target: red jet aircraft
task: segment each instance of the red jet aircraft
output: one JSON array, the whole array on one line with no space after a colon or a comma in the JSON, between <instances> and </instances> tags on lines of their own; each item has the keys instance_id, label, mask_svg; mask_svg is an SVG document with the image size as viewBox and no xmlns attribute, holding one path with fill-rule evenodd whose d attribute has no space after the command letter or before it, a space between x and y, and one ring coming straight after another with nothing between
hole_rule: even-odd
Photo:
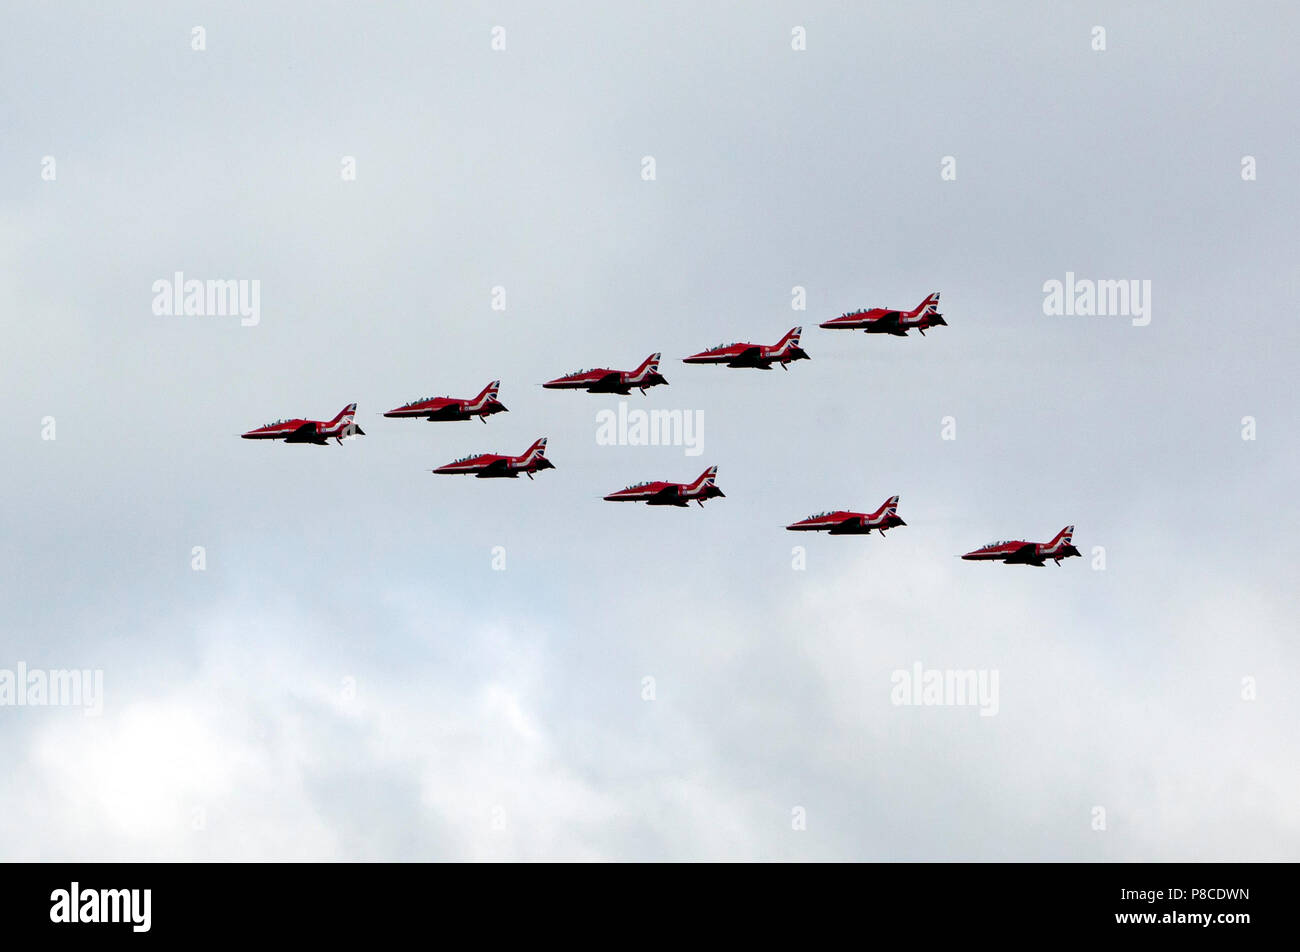
<instances>
[{"instance_id":1,"label":"red jet aircraft","mask_svg":"<svg viewBox=\"0 0 1300 952\"><path fill-rule=\"evenodd\" d=\"M878 530L883 537L887 529L907 525L897 514L899 496L895 495L886 500L878 510L870 514L839 510L820 513L806 518L786 527L790 531L827 531L831 534L870 534L872 530Z\"/></svg>"},{"instance_id":2,"label":"red jet aircraft","mask_svg":"<svg viewBox=\"0 0 1300 952\"><path fill-rule=\"evenodd\" d=\"M492 453L467 456L433 470L434 474L471 474L479 478L517 478L521 472L531 480L535 471L556 468L544 455L547 439L540 438L520 456L514 456Z\"/></svg>"},{"instance_id":3,"label":"red jet aircraft","mask_svg":"<svg viewBox=\"0 0 1300 952\"><path fill-rule=\"evenodd\" d=\"M717 466L710 466L693 482L689 484L655 481L639 483L603 497L607 501L641 501L653 506L671 505L685 508L692 499L702 507L705 500L726 495L715 485Z\"/></svg>"},{"instance_id":4,"label":"red jet aircraft","mask_svg":"<svg viewBox=\"0 0 1300 952\"><path fill-rule=\"evenodd\" d=\"M461 421L478 417L484 424L488 415L508 411L497 399L501 382L497 380L492 382L473 399L462 399L446 397L426 397L386 412L384 417L395 418L422 417L429 421Z\"/></svg>"},{"instance_id":5,"label":"red jet aircraft","mask_svg":"<svg viewBox=\"0 0 1300 952\"><path fill-rule=\"evenodd\" d=\"M354 402L344 408L333 420L326 422L295 418L277 421L241 434L243 439L264 440L283 440L287 443L309 443L326 446L329 438L333 438L341 444L343 438L355 435L365 435L361 428L353 423L356 407Z\"/></svg>"},{"instance_id":6,"label":"red jet aircraft","mask_svg":"<svg viewBox=\"0 0 1300 952\"><path fill-rule=\"evenodd\" d=\"M963 560L982 561L1000 561L1006 564L1024 564L1042 567L1047 559L1052 559L1058 566L1063 558L1082 556L1080 552L1072 543L1073 526L1066 526L1051 542L1044 544L1017 540L996 542L963 555Z\"/></svg>"},{"instance_id":7,"label":"red jet aircraft","mask_svg":"<svg viewBox=\"0 0 1300 952\"><path fill-rule=\"evenodd\" d=\"M820 324L821 329L860 329L867 333L885 333L897 336L906 336L909 330L915 328L924 336L925 330L933 326L946 326L946 322L938 310L940 292L934 292L928 296L914 310L907 312L878 308L868 309L852 312Z\"/></svg>"},{"instance_id":8,"label":"red jet aircraft","mask_svg":"<svg viewBox=\"0 0 1300 952\"><path fill-rule=\"evenodd\" d=\"M772 346L743 343L722 344L683 359L687 364L723 364L733 368L744 368L771 369L772 365L779 362L783 369L788 369L788 362L810 359L808 354L798 345L802 328L794 327L777 344Z\"/></svg>"},{"instance_id":9,"label":"red jet aircraft","mask_svg":"<svg viewBox=\"0 0 1300 952\"><path fill-rule=\"evenodd\" d=\"M614 393L626 396L630 394L630 389L635 386L644 394L647 388L668 383L658 371L661 354L657 353L650 355L635 371L622 371L599 368L571 373L542 384L545 389L584 389L591 393Z\"/></svg>"}]
</instances>

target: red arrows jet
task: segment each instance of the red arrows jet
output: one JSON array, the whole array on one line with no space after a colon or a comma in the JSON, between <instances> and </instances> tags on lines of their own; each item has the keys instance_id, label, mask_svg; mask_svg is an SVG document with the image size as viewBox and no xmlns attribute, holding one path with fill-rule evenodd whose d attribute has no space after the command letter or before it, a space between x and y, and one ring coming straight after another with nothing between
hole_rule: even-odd
<instances>
[{"instance_id":1,"label":"red arrows jet","mask_svg":"<svg viewBox=\"0 0 1300 952\"><path fill-rule=\"evenodd\" d=\"M329 438L334 438L340 445L343 438L355 435L365 435L361 428L353 423L356 407L356 403L350 403L335 418L327 422L307 420L296 418L277 421L241 434L241 438L256 440L283 440L287 443L309 443L326 446Z\"/></svg>"},{"instance_id":2,"label":"red arrows jet","mask_svg":"<svg viewBox=\"0 0 1300 952\"><path fill-rule=\"evenodd\" d=\"M630 394L630 389L636 387L644 394L647 388L668 383L658 371L661 354L657 353L650 355L635 371L622 371L599 368L571 373L542 384L545 389L584 389L591 393L614 393L626 396Z\"/></svg>"},{"instance_id":3,"label":"red arrows jet","mask_svg":"<svg viewBox=\"0 0 1300 952\"><path fill-rule=\"evenodd\" d=\"M652 506L671 505L685 507L693 500L702 507L705 500L726 495L715 485L717 466L710 466L694 482L687 484L658 481L639 483L603 497L607 501L640 501Z\"/></svg>"},{"instance_id":4,"label":"red arrows jet","mask_svg":"<svg viewBox=\"0 0 1300 952\"><path fill-rule=\"evenodd\" d=\"M798 345L802 328L794 327L777 344L772 346L743 343L722 344L683 359L687 364L722 364L734 368L744 368L771 369L773 363L779 363L783 369L788 369L788 362L810 359L808 354Z\"/></svg>"},{"instance_id":5,"label":"red arrows jet","mask_svg":"<svg viewBox=\"0 0 1300 952\"><path fill-rule=\"evenodd\" d=\"M1006 564L1024 564L1042 567L1047 559L1052 559L1058 566L1063 558L1082 556L1080 552L1072 543L1073 526L1066 526L1051 542L1044 544L1017 540L996 542L963 555L963 560L982 561L1000 561Z\"/></svg>"},{"instance_id":6,"label":"red arrows jet","mask_svg":"<svg viewBox=\"0 0 1300 952\"><path fill-rule=\"evenodd\" d=\"M476 417L485 423L487 417L495 413L508 411L497 399L500 385L500 380L494 380L473 399L462 399L447 397L425 397L384 413L385 418L424 418L429 421L457 421L468 420Z\"/></svg>"},{"instance_id":7,"label":"red arrows jet","mask_svg":"<svg viewBox=\"0 0 1300 952\"><path fill-rule=\"evenodd\" d=\"M867 309L853 312L820 324L821 329L860 329L867 333L884 333L905 337L910 329L918 329L924 337L925 330L933 326L946 326L946 321L938 311L940 292L934 292L928 296L912 311L904 312L880 308Z\"/></svg>"},{"instance_id":8,"label":"red arrows jet","mask_svg":"<svg viewBox=\"0 0 1300 952\"><path fill-rule=\"evenodd\" d=\"M887 529L907 525L897 514L899 496L895 495L886 500L878 510L870 514L839 510L820 513L806 518L786 527L789 531L829 531L830 535L843 534L870 534L872 530L878 530L883 537Z\"/></svg>"},{"instance_id":9,"label":"red arrows jet","mask_svg":"<svg viewBox=\"0 0 1300 952\"><path fill-rule=\"evenodd\" d=\"M471 474L479 478L517 478L521 472L531 480L534 472L556 467L544 456L547 438L540 438L520 456L514 456L492 453L467 456L433 470L435 474L453 475L458 474Z\"/></svg>"}]
</instances>

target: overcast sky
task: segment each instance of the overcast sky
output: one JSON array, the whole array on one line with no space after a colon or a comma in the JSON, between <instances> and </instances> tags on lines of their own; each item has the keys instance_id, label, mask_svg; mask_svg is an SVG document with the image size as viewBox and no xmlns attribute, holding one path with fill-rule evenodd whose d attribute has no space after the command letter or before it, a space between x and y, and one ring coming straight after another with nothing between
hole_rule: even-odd
<instances>
[{"instance_id":1,"label":"overcast sky","mask_svg":"<svg viewBox=\"0 0 1300 952\"><path fill-rule=\"evenodd\" d=\"M0 856L7 859L1300 860L1296 591L1297 127L1299 15L1291 4L788 3L384 4L23 5L0 28L0 380L11 432L3 445L0 666L103 671L103 714L66 707L0 706ZM657 350L669 383L628 404L703 413L703 448L598 445L596 414L621 398L540 390L539 383L578 367L633 368ZM260 321L153 313L154 281L185 277L260 281ZM1077 278L1151 281L1151 319L1044 315L1044 282ZM925 669L998 671L998 709L892 704L892 674ZM783 373L682 365L680 358L726 339L771 343L799 323L810 359ZM939 289L948 326L905 339L817 329L817 323L858 307L910 307ZM238 433L285 415L327 420L353 400L367 436L326 448L241 441ZM497 377L508 412L483 424L385 420L378 413L429 393L472 396ZM543 435L556 468L531 481L434 477L429 470L471 451L520 452ZM782 527L820 509L871 510L896 493L907 525L885 538L796 536ZM957 555L997 538L1047 540L1069 523L1084 557L1042 569L961 562ZM726 498L686 509L607 504L600 496L642 479L689 480L713 463Z\"/></svg>"}]
</instances>

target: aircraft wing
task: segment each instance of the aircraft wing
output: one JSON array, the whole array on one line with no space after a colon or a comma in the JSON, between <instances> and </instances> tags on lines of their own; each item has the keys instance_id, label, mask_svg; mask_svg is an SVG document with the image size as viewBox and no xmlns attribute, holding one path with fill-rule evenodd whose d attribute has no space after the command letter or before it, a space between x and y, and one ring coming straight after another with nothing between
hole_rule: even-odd
<instances>
[{"instance_id":1,"label":"aircraft wing","mask_svg":"<svg viewBox=\"0 0 1300 952\"><path fill-rule=\"evenodd\" d=\"M445 404L428 412L425 418L430 421L435 421L448 419L456 417L460 410L460 404Z\"/></svg>"},{"instance_id":2,"label":"aircraft wing","mask_svg":"<svg viewBox=\"0 0 1300 952\"><path fill-rule=\"evenodd\" d=\"M1037 547L1031 543L1027 543L1008 555L1004 561L1013 562L1031 563L1041 561L1037 555Z\"/></svg>"},{"instance_id":3,"label":"aircraft wing","mask_svg":"<svg viewBox=\"0 0 1300 952\"><path fill-rule=\"evenodd\" d=\"M647 503L673 503L677 501L679 497L679 489L675 486L669 486L662 489L647 499Z\"/></svg>"},{"instance_id":4,"label":"aircraft wing","mask_svg":"<svg viewBox=\"0 0 1300 952\"><path fill-rule=\"evenodd\" d=\"M480 471L480 475L487 477L508 475L509 469L509 464L507 459L503 458L499 458L484 466Z\"/></svg>"},{"instance_id":5,"label":"aircraft wing","mask_svg":"<svg viewBox=\"0 0 1300 952\"><path fill-rule=\"evenodd\" d=\"M612 371L594 382L594 386L603 387L609 387L621 385L622 377L620 373Z\"/></svg>"},{"instance_id":6,"label":"aircraft wing","mask_svg":"<svg viewBox=\"0 0 1300 952\"><path fill-rule=\"evenodd\" d=\"M301 442L314 441L316 438L316 424L308 422L303 424L286 436L286 442Z\"/></svg>"},{"instance_id":7,"label":"aircraft wing","mask_svg":"<svg viewBox=\"0 0 1300 952\"><path fill-rule=\"evenodd\" d=\"M746 349L732 358L731 363L735 365L753 365L759 362L761 355L761 348L757 346L751 346Z\"/></svg>"}]
</instances>

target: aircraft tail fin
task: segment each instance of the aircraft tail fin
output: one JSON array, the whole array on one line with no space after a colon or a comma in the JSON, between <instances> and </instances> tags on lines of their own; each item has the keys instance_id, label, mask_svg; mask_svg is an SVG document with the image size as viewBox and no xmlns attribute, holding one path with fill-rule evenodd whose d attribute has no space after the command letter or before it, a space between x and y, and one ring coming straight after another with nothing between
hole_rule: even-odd
<instances>
[{"instance_id":1,"label":"aircraft tail fin","mask_svg":"<svg viewBox=\"0 0 1300 952\"><path fill-rule=\"evenodd\" d=\"M715 465L708 468L693 482L687 488L691 491L697 491L702 488L709 486L713 486L715 484L718 467Z\"/></svg>"},{"instance_id":2,"label":"aircraft tail fin","mask_svg":"<svg viewBox=\"0 0 1300 952\"><path fill-rule=\"evenodd\" d=\"M900 497L897 494L888 498L881 506L881 513L886 516L897 516L897 509Z\"/></svg>"},{"instance_id":3,"label":"aircraft tail fin","mask_svg":"<svg viewBox=\"0 0 1300 952\"><path fill-rule=\"evenodd\" d=\"M524 462L530 462L533 460L544 456L547 443L547 438L543 437L535 441L524 454L523 458Z\"/></svg>"},{"instance_id":4,"label":"aircraft tail fin","mask_svg":"<svg viewBox=\"0 0 1300 952\"><path fill-rule=\"evenodd\" d=\"M914 317L923 314L930 314L938 311L940 299L940 292L937 291L930 294L912 311L910 316Z\"/></svg>"},{"instance_id":5,"label":"aircraft tail fin","mask_svg":"<svg viewBox=\"0 0 1300 952\"><path fill-rule=\"evenodd\" d=\"M357 407L357 403L350 403L334 418L327 424L331 428L338 426L346 426L352 423Z\"/></svg>"},{"instance_id":6,"label":"aircraft tail fin","mask_svg":"<svg viewBox=\"0 0 1300 952\"><path fill-rule=\"evenodd\" d=\"M649 375L658 373L661 353L654 353L647 358L632 374L632 381L638 381L643 380Z\"/></svg>"},{"instance_id":7,"label":"aircraft tail fin","mask_svg":"<svg viewBox=\"0 0 1300 952\"><path fill-rule=\"evenodd\" d=\"M1063 547L1072 545L1072 537L1075 526L1071 525L1061 530L1048 546L1049 551L1055 551Z\"/></svg>"},{"instance_id":8,"label":"aircraft tail fin","mask_svg":"<svg viewBox=\"0 0 1300 952\"><path fill-rule=\"evenodd\" d=\"M472 409L480 409L488 403L497 399L500 387L500 380L494 380L487 385L471 402Z\"/></svg>"},{"instance_id":9,"label":"aircraft tail fin","mask_svg":"<svg viewBox=\"0 0 1300 952\"><path fill-rule=\"evenodd\" d=\"M788 331L778 343L777 347L782 349L787 348L797 347L799 343L802 328L797 326Z\"/></svg>"}]
</instances>

